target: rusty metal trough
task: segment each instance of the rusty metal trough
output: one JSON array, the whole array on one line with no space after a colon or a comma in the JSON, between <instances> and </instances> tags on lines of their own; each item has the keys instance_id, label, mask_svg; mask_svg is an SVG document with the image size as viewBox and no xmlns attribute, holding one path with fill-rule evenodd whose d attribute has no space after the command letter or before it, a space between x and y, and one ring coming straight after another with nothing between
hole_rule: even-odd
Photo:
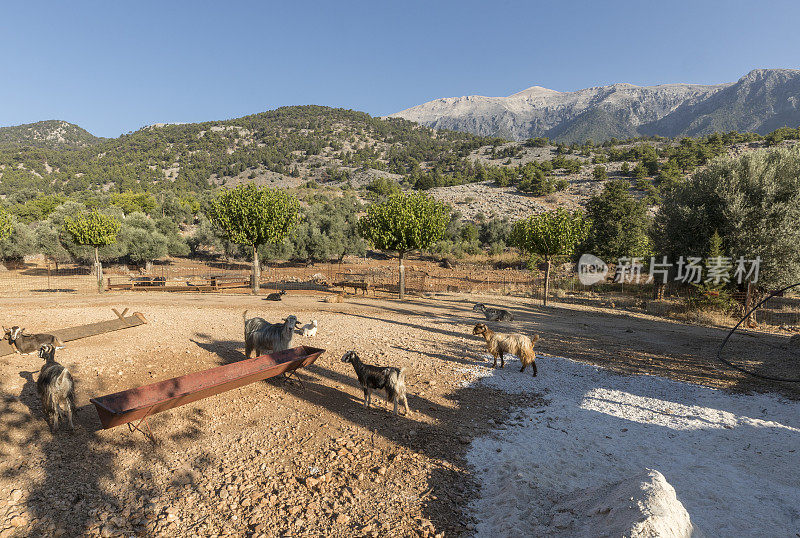
<instances>
[{"instance_id":1,"label":"rusty metal trough","mask_svg":"<svg viewBox=\"0 0 800 538\"><path fill-rule=\"evenodd\" d=\"M138 420L140 424L148 416L258 381L294 371L298 368L312 364L325 350L306 346L300 346L294 348L193 373L144 386L90 399L96 408L103 428L106 429ZM137 424L133 429L139 429Z\"/></svg>"}]
</instances>

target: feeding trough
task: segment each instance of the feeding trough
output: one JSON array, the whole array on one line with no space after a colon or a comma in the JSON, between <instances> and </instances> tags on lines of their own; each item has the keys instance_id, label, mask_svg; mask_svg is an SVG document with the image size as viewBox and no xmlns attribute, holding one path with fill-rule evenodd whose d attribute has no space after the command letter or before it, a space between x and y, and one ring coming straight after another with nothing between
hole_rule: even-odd
<instances>
[{"instance_id":1,"label":"feeding trough","mask_svg":"<svg viewBox=\"0 0 800 538\"><path fill-rule=\"evenodd\" d=\"M294 348L233 363L96 398L89 399L97 410L102 426L106 429L138 420L139 422L130 429L138 429L138 425L148 416L255 382L290 372L313 363L326 350L305 346L299 346Z\"/></svg>"}]
</instances>

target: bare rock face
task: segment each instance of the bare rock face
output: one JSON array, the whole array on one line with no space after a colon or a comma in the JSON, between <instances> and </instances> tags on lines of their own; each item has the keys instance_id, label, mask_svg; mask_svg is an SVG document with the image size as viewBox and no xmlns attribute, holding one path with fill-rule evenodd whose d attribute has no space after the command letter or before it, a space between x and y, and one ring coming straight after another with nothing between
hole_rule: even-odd
<instances>
[{"instance_id":1,"label":"bare rock face","mask_svg":"<svg viewBox=\"0 0 800 538\"><path fill-rule=\"evenodd\" d=\"M570 536L576 537L619 536L634 538L701 538L705 536L692 523L689 514L677 497L675 490L660 472L649 469L637 475L609 485L577 491L565 496L554 506L551 526Z\"/></svg>"},{"instance_id":2,"label":"bare rock face","mask_svg":"<svg viewBox=\"0 0 800 538\"><path fill-rule=\"evenodd\" d=\"M556 141L576 142L591 138L598 142L612 137L625 138L643 135L677 136L682 135L698 136L719 131L754 131L764 134L782 126L796 127L800 120L800 70L776 69L759 69L749 73L736 82L712 85L682 84L669 84L645 87L622 83L589 88L572 92L560 92L535 86L506 97L469 96L437 99L396 113L391 117L400 117L432 127L465 131L480 135L497 135L518 140L544 135Z\"/></svg>"}]
</instances>

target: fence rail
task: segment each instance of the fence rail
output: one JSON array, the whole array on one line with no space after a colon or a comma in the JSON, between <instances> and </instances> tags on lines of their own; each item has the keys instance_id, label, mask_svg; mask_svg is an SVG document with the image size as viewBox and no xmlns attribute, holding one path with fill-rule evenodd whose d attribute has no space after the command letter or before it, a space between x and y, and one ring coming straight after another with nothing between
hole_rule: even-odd
<instances>
[{"instance_id":1,"label":"fence rail","mask_svg":"<svg viewBox=\"0 0 800 538\"><path fill-rule=\"evenodd\" d=\"M116 265L104 268L104 282L108 290L213 292L246 293L250 287L251 269L248 263L227 263L180 260L181 263L154 265L146 270ZM269 265L262 270L260 285L265 290L340 292L380 295L398 293L398 267L392 263L375 264L364 261L307 265L291 264ZM451 270L420 268L411 263L406 269L406 289L408 294L465 293L504 296L525 296L535 300L542 298L544 283L540 274L518 269L494 270L484 266L464 266ZM551 296L557 301L617 308L637 309L656 315L673 315L687 309L685 299L699 293L693 288L674 283L667 284L662 290L663 299L655 301L653 284L607 283L584 286L570 273L556 273L550 282ZM15 296L50 294L89 294L98 292L91 266L17 263L0 266L0 295ZM800 297L773 297L755 313L755 323L800 331ZM734 299L744 305L744 294L734 294Z\"/></svg>"}]
</instances>

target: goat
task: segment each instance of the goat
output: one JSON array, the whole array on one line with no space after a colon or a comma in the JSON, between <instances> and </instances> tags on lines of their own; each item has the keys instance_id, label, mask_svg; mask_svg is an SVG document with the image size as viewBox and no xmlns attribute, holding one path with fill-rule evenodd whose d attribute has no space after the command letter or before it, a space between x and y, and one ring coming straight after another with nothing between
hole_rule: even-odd
<instances>
[{"instance_id":1,"label":"goat","mask_svg":"<svg viewBox=\"0 0 800 538\"><path fill-rule=\"evenodd\" d=\"M257 357L268 351L281 351L289 348L295 329L301 325L295 316L291 315L284 319L283 323L270 323L260 317L247 318L247 309L243 314L246 355L249 359L254 350Z\"/></svg>"},{"instance_id":2,"label":"goat","mask_svg":"<svg viewBox=\"0 0 800 538\"><path fill-rule=\"evenodd\" d=\"M473 311L483 313L488 321L514 321L513 315L507 310L503 309L488 307L481 303L478 303L473 306Z\"/></svg>"},{"instance_id":3,"label":"goat","mask_svg":"<svg viewBox=\"0 0 800 538\"><path fill-rule=\"evenodd\" d=\"M359 383L364 393L364 408L370 408L372 391L379 390L385 391L387 400L394 404L394 414L398 416L398 404L402 403L406 415L410 414L406 396L405 375L405 368L371 366L362 362L355 351L347 351L340 361L351 363L356 373Z\"/></svg>"},{"instance_id":4,"label":"goat","mask_svg":"<svg viewBox=\"0 0 800 538\"><path fill-rule=\"evenodd\" d=\"M302 327L302 335L305 337L315 337L317 332L317 326L318 328L317 320L312 320L310 323Z\"/></svg>"},{"instance_id":5,"label":"goat","mask_svg":"<svg viewBox=\"0 0 800 538\"><path fill-rule=\"evenodd\" d=\"M266 300L273 301L280 301L282 300L282 296L286 294L286 290L279 290L281 291L275 293L271 293L267 295Z\"/></svg>"},{"instance_id":6,"label":"goat","mask_svg":"<svg viewBox=\"0 0 800 538\"><path fill-rule=\"evenodd\" d=\"M18 354L30 354L39 351L41 346L46 344L54 346L57 349L61 349L65 346L61 339L51 334L28 334L24 333L25 329L17 326L7 329L3 326L4 334L3 339L7 339L9 343L15 350Z\"/></svg>"},{"instance_id":7,"label":"goat","mask_svg":"<svg viewBox=\"0 0 800 538\"><path fill-rule=\"evenodd\" d=\"M522 367L520 371L523 372L528 365L532 365L533 376L537 377L537 367L535 361L535 353L533 348L539 337L538 333L531 338L521 334L507 334L495 333L484 324L480 323L473 328L473 335L482 335L486 342L487 350L494 358L493 368L497 368L497 359L500 358L501 362L501 368L504 368L504 355L509 354L518 356L522 363Z\"/></svg>"},{"instance_id":8,"label":"goat","mask_svg":"<svg viewBox=\"0 0 800 538\"><path fill-rule=\"evenodd\" d=\"M43 344L39 350L39 356L46 361L41 369L37 381L37 389L51 432L55 432L58 428L60 419L65 416L70 429L74 431L73 416L76 412L74 389L74 382L69 370L54 360L56 347L50 344Z\"/></svg>"}]
</instances>

